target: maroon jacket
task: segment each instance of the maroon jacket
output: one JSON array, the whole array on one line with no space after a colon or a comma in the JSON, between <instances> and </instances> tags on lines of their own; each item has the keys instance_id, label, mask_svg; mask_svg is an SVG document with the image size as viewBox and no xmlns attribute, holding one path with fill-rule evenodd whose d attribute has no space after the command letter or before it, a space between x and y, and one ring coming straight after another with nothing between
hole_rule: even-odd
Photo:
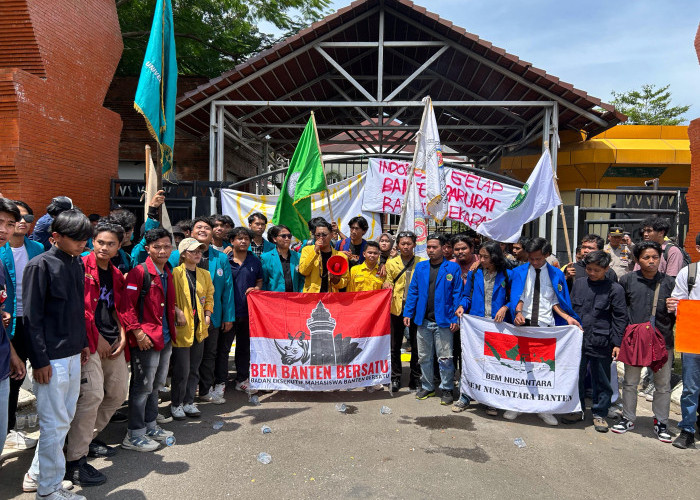
<instances>
[{"instance_id":1,"label":"maroon jacket","mask_svg":"<svg viewBox=\"0 0 700 500\"><path fill-rule=\"evenodd\" d=\"M655 373L664 366L668 359L668 352L666 348L666 343L662 334L658 329L653 327L648 323L643 323L628 325L623 338L617 360L632 366L643 367L650 367Z\"/></svg>"},{"instance_id":2,"label":"maroon jacket","mask_svg":"<svg viewBox=\"0 0 700 500\"><path fill-rule=\"evenodd\" d=\"M143 267L139 265L129 271L126 280L126 297L131 306L126 312L124 327L128 333L127 337L130 348L139 346L133 332L140 329L151 338L155 351L163 350L164 345L162 326L163 313L167 303L167 319L171 338L176 339L175 314L176 293L172 274L166 263L165 270L167 278L167 297L166 299L160 277L152 260L149 256L145 262L151 277L151 283L149 291L144 300L144 313L143 322L139 321L138 314L139 310L138 301L143 283Z\"/></svg>"},{"instance_id":3,"label":"maroon jacket","mask_svg":"<svg viewBox=\"0 0 700 500\"><path fill-rule=\"evenodd\" d=\"M95 313L100 294L99 272L94 253L92 252L82 258L85 269L84 291L85 307L85 316L86 328L90 351L91 353L95 354L98 340L100 334L97 329L95 321ZM130 303L126 300L126 282L122 273L110 262L109 267L112 273L114 298L115 308L120 324L125 325L126 311L131 307Z\"/></svg>"}]
</instances>

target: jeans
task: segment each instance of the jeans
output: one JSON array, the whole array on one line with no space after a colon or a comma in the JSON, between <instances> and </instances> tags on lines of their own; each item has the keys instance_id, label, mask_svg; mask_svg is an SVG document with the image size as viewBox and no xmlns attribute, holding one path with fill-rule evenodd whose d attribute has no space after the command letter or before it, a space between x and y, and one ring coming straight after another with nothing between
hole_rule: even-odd
<instances>
[{"instance_id":1,"label":"jeans","mask_svg":"<svg viewBox=\"0 0 700 500\"><path fill-rule=\"evenodd\" d=\"M28 474L38 482L38 494L43 495L48 495L59 489L65 474L65 457L63 451L66 436L75 413L76 406L80 391L81 367L80 354L50 361L52 375L48 384L40 384L34 381L33 388L36 399L40 431L39 441Z\"/></svg>"},{"instance_id":2,"label":"jeans","mask_svg":"<svg viewBox=\"0 0 700 500\"><path fill-rule=\"evenodd\" d=\"M8 413L7 408L10 392L10 376L1 381L0 382L0 437L2 437L4 443L5 437L9 430L8 427Z\"/></svg>"},{"instance_id":3,"label":"jeans","mask_svg":"<svg viewBox=\"0 0 700 500\"><path fill-rule=\"evenodd\" d=\"M586 355L582 353L579 374L579 394L581 402L581 409L585 412L585 380L588 366L590 363L590 369L593 395L592 398L592 412L594 417L599 417L606 418L611 404L612 390L610 375L611 357L602 358Z\"/></svg>"},{"instance_id":4,"label":"jeans","mask_svg":"<svg viewBox=\"0 0 700 500\"><path fill-rule=\"evenodd\" d=\"M128 431L130 436L144 436L147 430L155 427L158 413L158 391L165 383L167 376L172 348L172 344L168 342L161 351L157 351L152 348L142 352L138 347L130 349L131 357L131 370L132 374L130 384L128 404Z\"/></svg>"},{"instance_id":5,"label":"jeans","mask_svg":"<svg viewBox=\"0 0 700 500\"><path fill-rule=\"evenodd\" d=\"M661 369L653 374L653 379L655 386L655 390L652 405L652 411L655 417L660 423L667 424L670 410L671 390L670 384L671 380L673 357L673 349L668 349L668 361ZM641 376L642 367L637 367L625 364L625 368L622 397L623 401L623 416L628 420L634 422L636 418L636 409L638 396L637 391Z\"/></svg>"},{"instance_id":6,"label":"jeans","mask_svg":"<svg viewBox=\"0 0 700 500\"><path fill-rule=\"evenodd\" d=\"M17 317L14 335L11 340L13 346L17 355L25 365L28 358L25 336L26 336L23 324L23 317ZM10 389L8 411L8 431L15 427L17 406L20 389L24 381L24 378L17 380L10 378Z\"/></svg>"},{"instance_id":7,"label":"jeans","mask_svg":"<svg viewBox=\"0 0 700 500\"><path fill-rule=\"evenodd\" d=\"M423 390L434 391L434 375L433 358L437 355L441 382L440 389L444 391L451 391L454 387L454 376L455 370L453 360L453 332L448 328L439 327L435 322L424 320L424 324L417 327L417 341L421 371L421 385Z\"/></svg>"},{"instance_id":8,"label":"jeans","mask_svg":"<svg viewBox=\"0 0 700 500\"><path fill-rule=\"evenodd\" d=\"M405 327L403 323L403 317L391 314L391 352L392 380L396 380L401 381L402 374L401 347L403 343ZM417 326L412 320L409 329L409 342L411 346L410 369L409 386L416 385L421 376L420 367L418 363L417 330Z\"/></svg>"},{"instance_id":9,"label":"jeans","mask_svg":"<svg viewBox=\"0 0 700 500\"><path fill-rule=\"evenodd\" d=\"M678 425L679 429L686 431L692 434L695 433L695 424L697 420L698 407L700 394L700 354L696 354L682 353L682 375L683 389L680 401L682 418Z\"/></svg>"},{"instance_id":10,"label":"jeans","mask_svg":"<svg viewBox=\"0 0 700 500\"><path fill-rule=\"evenodd\" d=\"M237 317L235 324L236 347L235 352L236 382L243 382L249 378L250 362L250 342L249 317ZM228 353L226 353L226 362L228 362Z\"/></svg>"},{"instance_id":11,"label":"jeans","mask_svg":"<svg viewBox=\"0 0 700 500\"><path fill-rule=\"evenodd\" d=\"M204 342L196 342L196 338L191 347L173 347L171 359L172 370L171 383L171 406L176 407L182 404L192 404L194 401L195 391L199 382L199 371L204 349Z\"/></svg>"}]
</instances>

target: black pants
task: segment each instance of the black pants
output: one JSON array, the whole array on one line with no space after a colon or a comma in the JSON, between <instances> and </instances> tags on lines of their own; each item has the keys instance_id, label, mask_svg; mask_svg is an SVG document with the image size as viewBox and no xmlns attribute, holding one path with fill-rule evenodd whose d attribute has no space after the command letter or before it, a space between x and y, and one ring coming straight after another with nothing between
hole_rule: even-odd
<instances>
[{"instance_id":1,"label":"black pants","mask_svg":"<svg viewBox=\"0 0 700 500\"><path fill-rule=\"evenodd\" d=\"M204 340L202 358L199 369L199 392L200 396L205 396L214 385L215 381L215 366L216 362L217 348L221 327L215 327L211 324L208 330L208 337Z\"/></svg>"},{"instance_id":2,"label":"black pants","mask_svg":"<svg viewBox=\"0 0 700 500\"><path fill-rule=\"evenodd\" d=\"M250 342L249 317L236 317L235 330L236 345L235 354L236 378L236 382L243 382L249 378L250 360Z\"/></svg>"},{"instance_id":3,"label":"black pants","mask_svg":"<svg viewBox=\"0 0 700 500\"><path fill-rule=\"evenodd\" d=\"M403 317L391 314L391 349L392 381L396 380L401 381L402 372L401 351L401 347L404 337L404 330ZM409 340L411 348L410 369L409 385L413 386L419 383L421 375L421 371L418 362L417 333L417 326L412 320L409 329Z\"/></svg>"},{"instance_id":4,"label":"black pants","mask_svg":"<svg viewBox=\"0 0 700 500\"><path fill-rule=\"evenodd\" d=\"M173 347L170 362L172 371L171 382L171 406L176 407L182 404L190 404L194 402L195 391L199 381L199 370L202 358L204 347L204 342L198 342L195 335L192 346L188 347Z\"/></svg>"},{"instance_id":5,"label":"black pants","mask_svg":"<svg viewBox=\"0 0 700 500\"><path fill-rule=\"evenodd\" d=\"M17 318L13 337L11 340L13 346L18 356L25 364L28 358L28 354L26 345L27 341L22 317ZM8 432L14 428L16 423L16 413L20 388L25 379L16 380L10 377L10 390L8 406Z\"/></svg>"},{"instance_id":6,"label":"black pants","mask_svg":"<svg viewBox=\"0 0 700 500\"><path fill-rule=\"evenodd\" d=\"M219 335L216 354L215 371L215 384L224 384L228 381L229 366L228 368L229 359L229 355L234 338L236 334L236 330L238 326L238 319L237 319L232 329L226 332L222 330Z\"/></svg>"}]
</instances>

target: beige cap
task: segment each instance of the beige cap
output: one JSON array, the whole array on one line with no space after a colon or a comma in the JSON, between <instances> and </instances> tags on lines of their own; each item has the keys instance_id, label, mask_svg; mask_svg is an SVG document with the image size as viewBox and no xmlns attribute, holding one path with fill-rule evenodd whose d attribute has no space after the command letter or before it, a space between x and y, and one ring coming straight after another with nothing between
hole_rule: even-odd
<instances>
[{"instance_id":1,"label":"beige cap","mask_svg":"<svg viewBox=\"0 0 700 500\"><path fill-rule=\"evenodd\" d=\"M201 249L204 252L207 248L205 244L200 242L194 238L186 238L181 241L178 247L178 249L181 254L185 251L193 251L197 249Z\"/></svg>"}]
</instances>

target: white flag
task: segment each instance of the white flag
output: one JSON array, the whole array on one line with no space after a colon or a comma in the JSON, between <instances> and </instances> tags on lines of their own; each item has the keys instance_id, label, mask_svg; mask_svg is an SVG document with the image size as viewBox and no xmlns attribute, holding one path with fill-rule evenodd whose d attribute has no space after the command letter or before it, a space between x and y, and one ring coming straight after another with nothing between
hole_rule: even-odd
<instances>
[{"instance_id":1,"label":"white flag","mask_svg":"<svg viewBox=\"0 0 700 500\"><path fill-rule=\"evenodd\" d=\"M430 97L425 97L422 101L425 105L422 121L422 126L417 135L416 158L414 167L425 172L426 180L426 213L439 222L445 221L447 213L447 191L444 172L442 151L433 106Z\"/></svg>"},{"instance_id":2,"label":"white flag","mask_svg":"<svg viewBox=\"0 0 700 500\"><path fill-rule=\"evenodd\" d=\"M158 191L157 186L157 181L156 170L151 155L147 155L148 164L146 167L148 171L145 195L144 220L148 217L148 210L150 201ZM161 226L172 234L172 228L165 202L161 208Z\"/></svg>"},{"instance_id":3,"label":"white flag","mask_svg":"<svg viewBox=\"0 0 700 500\"><path fill-rule=\"evenodd\" d=\"M427 258L427 226L425 220L424 207L417 192L416 180L418 176L424 178L425 174L422 170L414 169L413 174L410 178L410 182L407 188L406 195L402 208L402 213L399 222L398 232L407 231L413 232L416 236L416 246L414 250L415 255L420 257Z\"/></svg>"},{"instance_id":4,"label":"white flag","mask_svg":"<svg viewBox=\"0 0 700 500\"><path fill-rule=\"evenodd\" d=\"M546 149L526 182L515 199L506 211L494 219L484 222L478 226L477 232L500 242L516 242L520 236L523 225L545 214L562 203L556 185L551 163L550 150Z\"/></svg>"}]
</instances>

